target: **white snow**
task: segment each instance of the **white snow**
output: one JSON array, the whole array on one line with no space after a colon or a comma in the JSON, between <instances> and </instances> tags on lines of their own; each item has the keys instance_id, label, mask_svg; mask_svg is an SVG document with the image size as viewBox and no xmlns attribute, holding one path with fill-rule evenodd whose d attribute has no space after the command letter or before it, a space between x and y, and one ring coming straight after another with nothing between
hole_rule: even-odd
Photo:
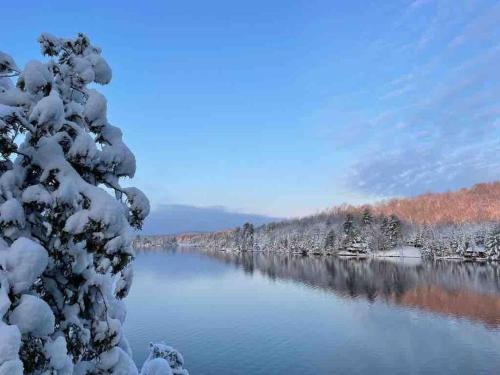
<instances>
[{"instance_id":1,"label":"white snow","mask_svg":"<svg viewBox=\"0 0 500 375\"><path fill-rule=\"evenodd\" d=\"M127 197L131 210L137 212L142 219L148 216L150 211L150 206L149 201L143 192L138 189L134 187L131 187L123 189Z\"/></svg>"},{"instance_id":2,"label":"white snow","mask_svg":"<svg viewBox=\"0 0 500 375\"><path fill-rule=\"evenodd\" d=\"M1 51L0 52L0 73L6 74L10 73L14 70L19 71L19 69L11 56Z\"/></svg>"},{"instance_id":3,"label":"white snow","mask_svg":"<svg viewBox=\"0 0 500 375\"><path fill-rule=\"evenodd\" d=\"M61 335L52 342L48 342L43 346L46 352L51 366L55 369L59 371L58 374L63 373L64 368L68 373L72 373L73 366L71 360L67 354L67 348L65 339Z\"/></svg>"},{"instance_id":4,"label":"white snow","mask_svg":"<svg viewBox=\"0 0 500 375\"><path fill-rule=\"evenodd\" d=\"M419 249L411 246L401 246L403 247L399 247L389 250L385 251L375 252L374 255L376 257L394 257L417 258L421 258L421 253Z\"/></svg>"},{"instance_id":5,"label":"white snow","mask_svg":"<svg viewBox=\"0 0 500 375\"><path fill-rule=\"evenodd\" d=\"M17 113L17 109L15 107L6 105L0 103L0 118L3 117L8 117L16 114Z\"/></svg>"},{"instance_id":6,"label":"white snow","mask_svg":"<svg viewBox=\"0 0 500 375\"><path fill-rule=\"evenodd\" d=\"M113 374L124 374L137 375L138 371L135 365L129 355L123 350L119 347L115 347L107 352L101 354L98 364L98 368Z\"/></svg>"},{"instance_id":7,"label":"white snow","mask_svg":"<svg viewBox=\"0 0 500 375\"><path fill-rule=\"evenodd\" d=\"M11 79L7 77L0 77L0 93L2 93L13 88L13 84Z\"/></svg>"},{"instance_id":8,"label":"white snow","mask_svg":"<svg viewBox=\"0 0 500 375\"><path fill-rule=\"evenodd\" d=\"M4 316L7 312L11 305L11 302L8 294L9 290L9 285L7 280L5 276L0 274L0 316ZM0 255L2 251L0 248Z\"/></svg>"},{"instance_id":9,"label":"white snow","mask_svg":"<svg viewBox=\"0 0 500 375\"><path fill-rule=\"evenodd\" d=\"M363 258L367 257L367 254L365 253L356 253L348 251L340 251L335 255L346 257L354 257Z\"/></svg>"},{"instance_id":10,"label":"white snow","mask_svg":"<svg viewBox=\"0 0 500 375\"><path fill-rule=\"evenodd\" d=\"M115 347L110 350L101 354L99 360L99 362L98 366L101 370L105 370L106 371L111 369L111 368L117 364L120 358L120 352L121 348Z\"/></svg>"},{"instance_id":11,"label":"white snow","mask_svg":"<svg viewBox=\"0 0 500 375\"><path fill-rule=\"evenodd\" d=\"M37 123L41 127L50 125L53 129L57 131L61 128L64 117L64 110L63 103L58 93L54 90L52 90L49 96L44 97L39 101L34 108L30 116L29 121Z\"/></svg>"},{"instance_id":12,"label":"white snow","mask_svg":"<svg viewBox=\"0 0 500 375\"><path fill-rule=\"evenodd\" d=\"M94 141L84 133L82 133L75 138L72 145L69 150L68 155L74 158L80 158L85 159L85 164L89 165L93 165L98 152Z\"/></svg>"},{"instance_id":13,"label":"white snow","mask_svg":"<svg viewBox=\"0 0 500 375\"><path fill-rule=\"evenodd\" d=\"M172 371L166 359L160 358L155 358L146 362L142 368L141 375L173 375Z\"/></svg>"},{"instance_id":14,"label":"white snow","mask_svg":"<svg viewBox=\"0 0 500 375\"><path fill-rule=\"evenodd\" d=\"M117 347L119 351L119 357L118 361L111 370L111 374L121 374L134 375L138 375L138 371L136 366L131 357L123 350L121 348Z\"/></svg>"},{"instance_id":15,"label":"white snow","mask_svg":"<svg viewBox=\"0 0 500 375\"><path fill-rule=\"evenodd\" d=\"M136 161L134 155L122 141L122 133L120 129L109 124L104 128L102 130L101 135L103 139L107 144L103 146L101 154L101 160L106 169L118 176L127 176L133 179L136 168Z\"/></svg>"},{"instance_id":16,"label":"white snow","mask_svg":"<svg viewBox=\"0 0 500 375\"><path fill-rule=\"evenodd\" d=\"M21 78L24 82L27 91L31 94L37 94L41 88L45 87L47 84L52 83L52 76L48 69L46 65L40 62L36 61L29 61L21 74Z\"/></svg>"},{"instance_id":17,"label":"white snow","mask_svg":"<svg viewBox=\"0 0 500 375\"><path fill-rule=\"evenodd\" d=\"M22 227L25 225L25 220L24 211L19 201L15 198L11 198L6 201L0 205L0 224L5 224L3 225L9 224L16 225Z\"/></svg>"},{"instance_id":18,"label":"white snow","mask_svg":"<svg viewBox=\"0 0 500 375\"><path fill-rule=\"evenodd\" d=\"M73 56L71 60L72 66L75 72L78 76L82 83L87 84L93 82L95 78L95 74L91 63L88 58L84 57L79 57Z\"/></svg>"},{"instance_id":19,"label":"white snow","mask_svg":"<svg viewBox=\"0 0 500 375\"><path fill-rule=\"evenodd\" d=\"M12 360L4 362L0 367L0 375L23 375L23 365L21 361L17 359L16 360Z\"/></svg>"},{"instance_id":20,"label":"white snow","mask_svg":"<svg viewBox=\"0 0 500 375\"><path fill-rule=\"evenodd\" d=\"M14 293L20 293L26 291L41 274L47 266L48 262L48 255L46 251L43 247L31 240L21 237L12 243L11 247L6 251L0 252L0 261L3 266L7 278Z\"/></svg>"},{"instance_id":21,"label":"white snow","mask_svg":"<svg viewBox=\"0 0 500 375\"><path fill-rule=\"evenodd\" d=\"M179 375L189 375L188 371L183 368L184 360L181 354L176 350L162 342L158 343L150 343L150 353L141 370L141 375L168 375L172 374Z\"/></svg>"},{"instance_id":22,"label":"white snow","mask_svg":"<svg viewBox=\"0 0 500 375\"><path fill-rule=\"evenodd\" d=\"M98 124L99 125L105 125L106 121L107 103L105 97L96 90L90 89L92 90L88 90L88 98L84 110L83 114L86 120L92 125Z\"/></svg>"},{"instance_id":23,"label":"white snow","mask_svg":"<svg viewBox=\"0 0 500 375\"><path fill-rule=\"evenodd\" d=\"M12 312L10 316L10 322L16 325L22 334L28 333L34 336L41 337L46 336L54 332L55 317L50 307L44 301L37 297L32 295L24 294L21 298L19 304Z\"/></svg>"},{"instance_id":24,"label":"white snow","mask_svg":"<svg viewBox=\"0 0 500 375\"><path fill-rule=\"evenodd\" d=\"M7 361L17 359L19 350L21 343L21 334L18 327L0 322L0 365Z\"/></svg>"},{"instance_id":25,"label":"white snow","mask_svg":"<svg viewBox=\"0 0 500 375\"><path fill-rule=\"evenodd\" d=\"M110 67L107 63L105 59L100 56L96 54L90 56L95 76L94 82L101 84L107 84L111 81L112 75L112 71Z\"/></svg>"},{"instance_id":26,"label":"white snow","mask_svg":"<svg viewBox=\"0 0 500 375\"><path fill-rule=\"evenodd\" d=\"M36 184L38 185L34 185L27 187L24 191L22 195L22 199L24 203L35 203L48 206L52 204L53 199L49 192L40 184Z\"/></svg>"}]
</instances>

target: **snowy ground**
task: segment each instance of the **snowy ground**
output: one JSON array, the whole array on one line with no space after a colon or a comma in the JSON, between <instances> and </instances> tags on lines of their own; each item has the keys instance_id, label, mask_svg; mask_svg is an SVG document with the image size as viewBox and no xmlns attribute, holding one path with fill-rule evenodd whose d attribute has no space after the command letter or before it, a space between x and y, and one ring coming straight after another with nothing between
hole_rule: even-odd
<instances>
[{"instance_id":1,"label":"snowy ground","mask_svg":"<svg viewBox=\"0 0 500 375\"><path fill-rule=\"evenodd\" d=\"M368 254L362 254L364 253L358 254L357 254L347 251L341 251L335 254L336 255L344 257L362 258L365 258L369 256Z\"/></svg>"},{"instance_id":2,"label":"snowy ground","mask_svg":"<svg viewBox=\"0 0 500 375\"><path fill-rule=\"evenodd\" d=\"M376 252L372 255L375 257L392 257L415 258L421 258L421 253L419 249L411 246L402 246L404 247L399 247L391 250L380 252Z\"/></svg>"},{"instance_id":3,"label":"snowy ground","mask_svg":"<svg viewBox=\"0 0 500 375\"><path fill-rule=\"evenodd\" d=\"M365 257L388 258L414 258L418 259L422 258L420 250L414 247L410 246L399 247L391 250L385 251L381 251L372 253L364 254L353 254L352 252L342 251L335 254L339 256L352 257Z\"/></svg>"}]
</instances>

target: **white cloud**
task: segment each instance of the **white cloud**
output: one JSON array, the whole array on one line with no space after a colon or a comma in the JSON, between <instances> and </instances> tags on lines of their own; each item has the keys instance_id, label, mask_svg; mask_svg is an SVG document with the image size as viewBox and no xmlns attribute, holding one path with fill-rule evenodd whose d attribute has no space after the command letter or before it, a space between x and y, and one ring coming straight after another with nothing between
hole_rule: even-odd
<instances>
[{"instance_id":1,"label":"white cloud","mask_svg":"<svg viewBox=\"0 0 500 375\"><path fill-rule=\"evenodd\" d=\"M443 48L437 50L433 55L419 61L409 72L395 77L386 87L386 93L380 96L382 105L391 109L381 109L381 114L357 122L353 127L357 133L362 133L367 141L366 150L353 165L348 181L359 191L385 196L415 194L430 190L441 191L485 181L500 179L500 129L498 125L500 118L500 51L491 28L500 26L500 4L480 10L469 9L460 13L460 17L475 12L479 15L466 22L459 21L465 25L459 35L454 37L461 39L462 53L457 55L455 50L446 49L446 36L451 35L447 27L459 23L448 19L442 26L441 35L432 36L442 41ZM435 19L441 19L446 12L442 5ZM490 37L489 42L479 48L476 42Z\"/></svg>"}]
</instances>

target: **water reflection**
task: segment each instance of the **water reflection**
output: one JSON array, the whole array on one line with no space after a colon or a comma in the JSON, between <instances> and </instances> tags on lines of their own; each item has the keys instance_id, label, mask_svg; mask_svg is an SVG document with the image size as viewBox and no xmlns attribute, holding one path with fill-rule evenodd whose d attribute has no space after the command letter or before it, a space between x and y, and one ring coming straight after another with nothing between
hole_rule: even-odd
<instances>
[{"instance_id":1,"label":"water reflection","mask_svg":"<svg viewBox=\"0 0 500 375\"><path fill-rule=\"evenodd\" d=\"M134 284L127 300L127 316L125 330L137 363L145 361L149 341L167 340L183 353L189 373L206 375L235 374L256 375L283 374L291 375L370 374L377 373L400 374L494 374L500 367L500 336L498 268L493 264L438 263L402 264L386 261L357 261L345 259L318 257L301 257L273 254L204 252L190 249L139 252L135 264Z\"/></svg>"},{"instance_id":2,"label":"water reflection","mask_svg":"<svg viewBox=\"0 0 500 375\"><path fill-rule=\"evenodd\" d=\"M359 260L334 257L318 257L248 252L238 253L215 251L203 251L209 256L242 269L247 273L259 272L271 279L293 280L315 288L320 288L348 298L364 298L370 301L380 300L406 307L416 308L432 312L460 317L494 326L500 326L500 264L494 263L453 262L448 261L424 262L407 260L406 262L370 259ZM198 251L188 248L181 248L177 251L188 252Z\"/></svg>"}]
</instances>

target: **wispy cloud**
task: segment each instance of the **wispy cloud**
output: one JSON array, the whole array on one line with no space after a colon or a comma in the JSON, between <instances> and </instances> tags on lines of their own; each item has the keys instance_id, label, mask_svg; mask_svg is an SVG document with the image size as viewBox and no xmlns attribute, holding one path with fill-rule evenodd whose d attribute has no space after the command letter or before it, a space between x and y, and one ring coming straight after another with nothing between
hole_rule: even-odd
<instances>
[{"instance_id":1,"label":"wispy cloud","mask_svg":"<svg viewBox=\"0 0 500 375\"><path fill-rule=\"evenodd\" d=\"M435 34L431 37L441 44L419 58L411 71L394 77L380 97L383 106L391 108L383 110L377 115L354 124L355 129L361 124L372 124L362 129L369 141L365 151L352 166L348 182L359 191L386 196L415 194L429 190L440 191L468 185L479 182L500 179L500 130L499 126L500 106L500 50L494 37L500 26L500 4L484 6L480 9L468 8L459 12L449 7L458 5L444 2L433 2L436 14L428 14L434 21ZM417 1L410 4L413 12L423 11L428 2ZM445 13L455 15L455 19L443 19ZM418 45L421 41L416 30L414 44ZM461 47L459 53L448 46ZM474 13L476 17L464 17Z\"/></svg>"},{"instance_id":2,"label":"wispy cloud","mask_svg":"<svg viewBox=\"0 0 500 375\"><path fill-rule=\"evenodd\" d=\"M500 19L500 2L483 10L479 15L475 17L469 22L465 24L461 32L452 39L449 45L451 47L456 47L471 41L477 41L493 37L495 35L499 35L500 29L499 21Z\"/></svg>"},{"instance_id":3,"label":"wispy cloud","mask_svg":"<svg viewBox=\"0 0 500 375\"><path fill-rule=\"evenodd\" d=\"M410 3L410 8L418 8L425 5L429 4L434 0L415 0Z\"/></svg>"},{"instance_id":4,"label":"wispy cloud","mask_svg":"<svg viewBox=\"0 0 500 375\"><path fill-rule=\"evenodd\" d=\"M401 148L378 156L372 154L372 159L357 163L352 170L351 178L358 190L367 191L373 194L385 196L402 195L413 195L428 191L442 191L470 185L478 182L493 181L500 178L500 161L497 156L500 150L500 141L494 140L488 142L475 142L469 145L455 148L448 144L437 148L435 144L419 148L411 147L406 150Z\"/></svg>"}]
</instances>

